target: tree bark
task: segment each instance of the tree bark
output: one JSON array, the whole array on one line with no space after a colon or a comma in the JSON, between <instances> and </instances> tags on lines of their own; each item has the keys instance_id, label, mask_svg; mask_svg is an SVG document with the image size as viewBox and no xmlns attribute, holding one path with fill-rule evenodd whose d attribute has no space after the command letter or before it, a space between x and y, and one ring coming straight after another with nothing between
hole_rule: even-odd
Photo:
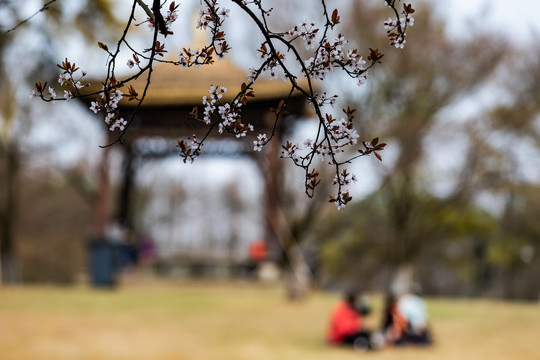
<instances>
[{"instance_id":1,"label":"tree bark","mask_svg":"<svg viewBox=\"0 0 540 360\"><path fill-rule=\"evenodd\" d=\"M12 142L8 142L2 145L2 151L4 159L4 177L2 184L3 200L1 206L0 252L0 259L1 281L5 284L9 284L18 282L19 278L16 250L15 228L17 215L18 183L18 178L20 166L20 155L16 145Z\"/></svg>"},{"instance_id":2,"label":"tree bark","mask_svg":"<svg viewBox=\"0 0 540 360\"><path fill-rule=\"evenodd\" d=\"M276 264L280 264L283 260L284 255L283 242L283 232L279 216L281 211L282 187L282 165L279 157L281 146L281 131L278 129L273 140L265 146L260 164L261 169L263 173L265 183L264 192L265 197L264 201L265 207L265 239L268 249L268 260ZM271 123L274 119L274 114L270 113L264 114L266 122Z\"/></svg>"},{"instance_id":3,"label":"tree bark","mask_svg":"<svg viewBox=\"0 0 540 360\"><path fill-rule=\"evenodd\" d=\"M134 223L133 204L132 200L134 187L135 170L134 163L135 157L131 145L128 145L126 149L124 163L122 178L122 185L119 197L119 206L117 218L121 225L127 229L133 230Z\"/></svg>"},{"instance_id":4,"label":"tree bark","mask_svg":"<svg viewBox=\"0 0 540 360\"><path fill-rule=\"evenodd\" d=\"M109 159L109 147L103 150L99 173L99 180L98 191L95 199L94 210L94 220L93 241L100 241L104 240L106 227L109 221L110 211L110 190Z\"/></svg>"}]
</instances>

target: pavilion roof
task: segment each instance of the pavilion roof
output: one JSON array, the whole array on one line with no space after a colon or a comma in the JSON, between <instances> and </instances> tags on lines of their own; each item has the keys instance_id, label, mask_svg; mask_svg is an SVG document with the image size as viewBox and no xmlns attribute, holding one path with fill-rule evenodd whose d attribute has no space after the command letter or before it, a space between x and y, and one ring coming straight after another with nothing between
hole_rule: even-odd
<instances>
[{"instance_id":1,"label":"pavilion roof","mask_svg":"<svg viewBox=\"0 0 540 360\"><path fill-rule=\"evenodd\" d=\"M248 73L237 66L231 61L229 57L198 68L185 68L169 63L156 63L153 69L151 82L144 100L130 129L123 137L123 142L130 142L140 137L175 137L194 134L204 137L208 127L198 121L186 121L190 116L192 108L201 105L203 96L208 96L210 86L221 86L227 88L227 92L223 95L222 100L226 102L232 100L241 89L242 83L248 83ZM287 81L260 76L253 86L255 97L249 99L248 105L242 108L242 119L260 129L264 129L269 126L261 111L267 112L272 107L277 107L280 100L288 97L291 89L291 84ZM287 112L293 116L285 115L289 120L280 122L281 131L290 128L293 123L303 115L307 115L306 100L300 92L295 91L287 105ZM140 98L146 85L147 73L129 83L138 93ZM130 101L125 96L120 102L119 106L122 111L129 110L138 104L134 101ZM102 86L100 81L88 81L92 84L88 89L89 93L96 91ZM303 79L298 81L300 86L307 89L307 81ZM117 133L109 133L109 137L114 140ZM85 98L84 101L90 102L91 98ZM127 93L127 89L123 87L122 92ZM117 78L123 80L128 76Z\"/></svg>"},{"instance_id":2,"label":"pavilion roof","mask_svg":"<svg viewBox=\"0 0 540 360\"><path fill-rule=\"evenodd\" d=\"M222 99L229 102L240 90L242 83L248 83L248 74L234 65L227 57L209 65L204 65L199 68L184 68L166 63L159 63L155 66L152 74L151 83L147 92L143 106L200 105L203 97L209 95L208 91L211 85L227 87L227 92ZM253 86L255 98L250 99L250 102L260 100L279 100L288 96L291 86L289 82L278 79L271 80L270 78L260 76ZM146 83L146 73L131 83L135 90L141 95ZM129 106L133 103L124 99L120 105ZM302 85L306 85L305 81L299 83Z\"/></svg>"}]
</instances>

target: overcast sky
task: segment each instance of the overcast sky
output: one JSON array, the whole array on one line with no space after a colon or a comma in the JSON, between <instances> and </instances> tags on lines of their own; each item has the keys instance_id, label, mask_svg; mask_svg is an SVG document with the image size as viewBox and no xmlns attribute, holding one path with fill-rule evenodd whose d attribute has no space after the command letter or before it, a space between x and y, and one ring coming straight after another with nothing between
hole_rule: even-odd
<instances>
[{"instance_id":1,"label":"overcast sky","mask_svg":"<svg viewBox=\"0 0 540 360\"><path fill-rule=\"evenodd\" d=\"M466 31L465 25L470 19L485 21L485 25L498 31L508 35L516 39L532 38L540 29L540 21L537 20L540 13L540 0L447 0L441 2L441 6L452 10L447 19L451 27L457 31Z\"/></svg>"}]
</instances>

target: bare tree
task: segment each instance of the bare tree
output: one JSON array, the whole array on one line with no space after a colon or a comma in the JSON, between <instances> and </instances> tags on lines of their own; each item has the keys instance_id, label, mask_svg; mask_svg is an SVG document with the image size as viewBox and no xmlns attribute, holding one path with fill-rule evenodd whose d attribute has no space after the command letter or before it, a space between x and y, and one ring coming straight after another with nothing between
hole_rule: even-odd
<instances>
[{"instance_id":1,"label":"bare tree","mask_svg":"<svg viewBox=\"0 0 540 360\"><path fill-rule=\"evenodd\" d=\"M374 131L394 146L396 157L394 161L384 163L378 196L370 198L372 204L372 221L362 233L357 235L357 254L363 252L369 253L370 244L375 252L383 252L376 256L392 269L391 282L402 288L410 288L419 256L440 239L441 231L447 231L443 215L450 207L466 209L470 199L482 184L479 175L484 169L482 160L489 149L476 142L474 133L456 123L444 126L440 121L442 111L462 100L470 97L489 82L509 51L509 47L503 41L488 34L479 34L472 38L455 41L445 36L444 25L426 8L422 8L415 24L415 30L402 56L387 60L386 66L372 73L370 83L372 88L369 94L357 100L360 110L357 125L367 132ZM443 196L434 196L428 187L428 178L433 178L427 161L431 151L441 151L439 146L429 147L430 142L438 142L450 133L469 138L470 148L450 190ZM372 20L377 10L358 3L351 13L351 23L374 24ZM361 44L367 40L364 28L356 27L353 35ZM340 251L347 252L354 243L354 235L343 238L347 245ZM340 228L347 229L347 225L341 223ZM382 216L378 221L373 220L377 216Z\"/></svg>"}]
</instances>

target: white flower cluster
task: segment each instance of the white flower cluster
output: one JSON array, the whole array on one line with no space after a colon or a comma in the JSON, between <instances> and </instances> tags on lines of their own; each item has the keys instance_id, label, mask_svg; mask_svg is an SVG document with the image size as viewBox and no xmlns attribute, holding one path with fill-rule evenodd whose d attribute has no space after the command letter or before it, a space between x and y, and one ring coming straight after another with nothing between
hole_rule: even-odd
<instances>
[{"instance_id":1,"label":"white flower cluster","mask_svg":"<svg viewBox=\"0 0 540 360\"><path fill-rule=\"evenodd\" d=\"M186 49L184 48L177 56L179 60L175 63L181 67L179 68L186 68L192 66L198 69L202 65L207 64L211 58L206 48L202 50L198 48L194 50L190 48Z\"/></svg>"},{"instance_id":2,"label":"white flower cluster","mask_svg":"<svg viewBox=\"0 0 540 360\"><path fill-rule=\"evenodd\" d=\"M248 71L248 81L250 82L254 82L256 79L258 75L258 74L257 70L253 68L249 68Z\"/></svg>"},{"instance_id":3,"label":"white flower cluster","mask_svg":"<svg viewBox=\"0 0 540 360\"><path fill-rule=\"evenodd\" d=\"M129 59L127 62L127 66L131 69L136 65L141 69L140 65L140 61L139 56L135 53L132 54L132 59Z\"/></svg>"},{"instance_id":4,"label":"white flower cluster","mask_svg":"<svg viewBox=\"0 0 540 360\"><path fill-rule=\"evenodd\" d=\"M306 157L306 155L301 153L304 149L300 144L296 143L291 143L287 140L286 145L283 145L281 150L280 157L285 158L290 158L296 165L301 166L303 161ZM307 147L309 147L313 146L313 144L311 144Z\"/></svg>"},{"instance_id":5,"label":"white flower cluster","mask_svg":"<svg viewBox=\"0 0 540 360\"><path fill-rule=\"evenodd\" d=\"M270 79L276 79L280 78L286 81L288 81L286 77L285 78L285 73L280 65L280 60L281 62L285 61L285 55L278 51L274 55L270 50L269 52L265 41L258 51L258 57L262 60L264 65L258 71L254 71L250 68L249 76L250 82L257 73L265 73L269 75Z\"/></svg>"},{"instance_id":6,"label":"white flower cluster","mask_svg":"<svg viewBox=\"0 0 540 360\"><path fill-rule=\"evenodd\" d=\"M333 157L338 154L344 152L347 146L353 146L357 144L359 136L354 128L351 120L345 119L335 119L330 115L326 113L324 124L325 132L328 136L328 139L324 139L319 142L308 139L304 142L303 146L297 143L292 143L288 142L282 148L281 157L292 159L295 164L300 165L312 154L329 164L333 164Z\"/></svg>"},{"instance_id":7,"label":"white flower cluster","mask_svg":"<svg viewBox=\"0 0 540 360\"><path fill-rule=\"evenodd\" d=\"M317 92L314 97L319 107L322 107L326 105L334 106L339 96L338 95L334 95L328 96L326 92L322 92L324 93L320 96Z\"/></svg>"},{"instance_id":8,"label":"white flower cluster","mask_svg":"<svg viewBox=\"0 0 540 360\"><path fill-rule=\"evenodd\" d=\"M331 151L335 154L345 151L345 147L349 145L353 146L357 144L358 140L358 135L352 121L348 119L342 118L338 120L327 114L325 121L325 125L329 134L329 135L333 142Z\"/></svg>"},{"instance_id":9,"label":"white flower cluster","mask_svg":"<svg viewBox=\"0 0 540 360\"><path fill-rule=\"evenodd\" d=\"M224 93L226 93L227 89L223 87L219 87L211 86L208 92L210 93L210 99L206 96L203 97L202 101L204 108L204 115L203 119L206 124L211 124L211 117L214 113L216 109L216 104L219 103Z\"/></svg>"},{"instance_id":10,"label":"white flower cluster","mask_svg":"<svg viewBox=\"0 0 540 360\"><path fill-rule=\"evenodd\" d=\"M110 126L109 127L109 131L113 131L117 128L122 131L124 130L126 125L127 125L127 121L117 115L118 114L112 113L108 113L105 118L105 123Z\"/></svg>"},{"instance_id":11,"label":"white flower cluster","mask_svg":"<svg viewBox=\"0 0 540 360\"><path fill-rule=\"evenodd\" d=\"M217 0L203 1L196 27L195 28L205 30L210 29L212 33L212 41L211 45L193 50L189 48L179 52L176 64L183 68L194 66L196 69L202 65L212 63L213 59L212 55L215 54L218 59L222 59L227 51L229 50L229 46L226 41L224 32L219 30L225 19L229 17L230 10L225 8L219 8Z\"/></svg>"},{"instance_id":12,"label":"white flower cluster","mask_svg":"<svg viewBox=\"0 0 540 360\"><path fill-rule=\"evenodd\" d=\"M323 62L318 60L317 60L313 57L309 58L311 59L306 60L304 64L307 69L308 69L308 73L309 75L319 79L320 80L324 80L327 74L331 69L332 68Z\"/></svg>"},{"instance_id":13,"label":"white flower cluster","mask_svg":"<svg viewBox=\"0 0 540 360\"><path fill-rule=\"evenodd\" d=\"M64 70L58 77L58 83L63 87L68 89L64 89L64 95L63 99L69 101L76 95L80 95L78 90L90 84L81 84L81 79L87 75L86 71L81 70L79 77L78 73L79 69L74 63L72 64L66 59L62 63L57 65L60 69ZM58 100L61 100L57 95L54 89L50 86L46 87L47 83L41 85L41 81L35 84L36 90L31 91L30 97L36 97L38 96L42 99L54 103ZM44 92L47 88L47 94Z\"/></svg>"},{"instance_id":14,"label":"white flower cluster","mask_svg":"<svg viewBox=\"0 0 540 360\"><path fill-rule=\"evenodd\" d=\"M325 135L321 138L315 141L308 139L304 141L303 145L296 143L287 142L282 146L281 157L291 159L295 165L305 168L307 170L306 164L310 164L313 156L328 164L341 166L336 159L337 154L343 153L346 147L356 145L358 141L358 135L352 124L352 117L348 113L349 118L336 119L326 113L323 126ZM338 186L338 191L336 197L331 197L330 202L334 203L339 209L345 206L351 199L348 192L343 191L347 186L356 181L356 177L345 170L341 173L337 172L333 184ZM313 191L319 182L318 177L318 172L314 169L310 172L306 172L305 186L308 191Z\"/></svg>"},{"instance_id":15,"label":"white flower cluster","mask_svg":"<svg viewBox=\"0 0 540 360\"><path fill-rule=\"evenodd\" d=\"M357 79L359 86L364 84L365 81L368 80L368 74L365 67L366 63L362 56L359 55L357 49L347 51L347 58L348 60L346 64L349 66L350 70L348 70L350 75Z\"/></svg>"},{"instance_id":16,"label":"white flower cluster","mask_svg":"<svg viewBox=\"0 0 540 360\"><path fill-rule=\"evenodd\" d=\"M358 84L361 85L367 78L366 68L365 67L366 61L359 55L357 49L349 50L345 53L342 46L347 43L343 35L339 34L337 38L332 41L326 42L324 46L321 47L319 52L316 56L309 59L304 62L304 66L307 68L308 74L323 81L327 75L334 67L340 67L348 73L352 77L358 79Z\"/></svg>"},{"instance_id":17,"label":"white flower cluster","mask_svg":"<svg viewBox=\"0 0 540 360\"><path fill-rule=\"evenodd\" d=\"M181 67L179 68L184 68L188 67L189 63L188 56L187 58L184 54L184 52L188 51L188 55L189 57L191 53L190 49L184 49L184 51L179 53L177 57L178 57L178 61L177 64Z\"/></svg>"},{"instance_id":18,"label":"white flower cluster","mask_svg":"<svg viewBox=\"0 0 540 360\"><path fill-rule=\"evenodd\" d=\"M315 27L315 23L311 22L312 23L304 22L300 25L297 25L288 31L288 34L293 38L291 41L297 38L301 38L305 41L306 45L306 49L310 49L314 45L314 41L320 28Z\"/></svg>"},{"instance_id":19,"label":"white flower cluster","mask_svg":"<svg viewBox=\"0 0 540 360\"><path fill-rule=\"evenodd\" d=\"M69 90L64 90L64 98L68 101L69 101L74 97L72 92Z\"/></svg>"},{"instance_id":20,"label":"white flower cluster","mask_svg":"<svg viewBox=\"0 0 540 360\"><path fill-rule=\"evenodd\" d=\"M105 109L107 113L116 109L120 100L121 100L124 94L118 89L112 92L105 92L107 91L102 92L100 96L102 100L91 101L90 111L91 109L95 113L97 113L103 109Z\"/></svg>"},{"instance_id":21,"label":"white flower cluster","mask_svg":"<svg viewBox=\"0 0 540 360\"><path fill-rule=\"evenodd\" d=\"M265 134L260 134L257 136L257 140L253 141L254 147L254 151L262 151L263 146L268 142L267 135Z\"/></svg>"},{"instance_id":22,"label":"white flower cluster","mask_svg":"<svg viewBox=\"0 0 540 360\"><path fill-rule=\"evenodd\" d=\"M202 146L204 145L203 142L198 140L195 134L193 133L192 138L188 138L188 140L178 140L178 144L177 147L180 148L180 156L183 157L184 163L188 162L193 163L196 156L200 156Z\"/></svg>"},{"instance_id":23,"label":"white flower cluster","mask_svg":"<svg viewBox=\"0 0 540 360\"><path fill-rule=\"evenodd\" d=\"M205 30L208 28L214 28L215 25L220 25L223 23L224 19L229 17L230 10L226 8L220 9L217 5L217 0L210 0L208 5L208 3L203 1L203 5L199 13L199 18L197 23L196 28Z\"/></svg>"},{"instance_id":24,"label":"white flower cluster","mask_svg":"<svg viewBox=\"0 0 540 360\"><path fill-rule=\"evenodd\" d=\"M176 3L174 0L170 5L165 17L163 18L165 26L165 29L163 29L164 33L169 34L174 34L172 33L174 32L170 31L172 23L174 23L178 18L178 9L179 5L176 5ZM155 26L155 22L154 19L150 19L146 20L148 21L148 27L153 30Z\"/></svg>"},{"instance_id":25,"label":"white flower cluster","mask_svg":"<svg viewBox=\"0 0 540 360\"><path fill-rule=\"evenodd\" d=\"M123 92L117 89L108 91L103 87L103 91L100 95L100 99L91 102L90 110L92 110L95 114L103 110L106 112L105 123L109 126L109 130L113 131L117 128L122 131L124 130L126 125L127 125L127 121L122 118L117 110L118 105L119 101L123 98Z\"/></svg>"},{"instance_id":26,"label":"white flower cluster","mask_svg":"<svg viewBox=\"0 0 540 360\"><path fill-rule=\"evenodd\" d=\"M56 102L55 99L57 95L56 94L56 93L53 88L49 86L48 89L49 95L52 100L52 103L55 103Z\"/></svg>"},{"instance_id":27,"label":"white flower cluster","mask_svg":"<svg viewBox=\"0 0 540 360\"><path fill-rule=\"evenodd\" d=\"M204 96L203 99L204 112L203 121L207 124L211 123L212 118L218 118L218 130L220 134L226 131L234 134L238 138L246 136L248 131L253 131L253 126L250 124L243 124L240 115L240 108L242 107L242 103L236 99L231 103L222 104L221 100L227 89L223 87L211 86L209 90L210 96Z\"/></svg>"},{"instance_id":28,"label":"white flower cluster","mask_svg":"<svg viewBox=\"0 0 540 360\"><path fill-rule=\"evenodd\" d=\"M176 9L172 9L170 8L167 12L167 13L164 19L167 26L168 27L174 22L178 19L178 10Z\"/></svg>"},{"instance_id":29,"label":"white flower cluster","mask_svg":"<svg viewBox=\"0 0 540 360\"><path fill-rule=\"evenodd\" d=\"M58 83L62 86L67 86L71 85L73 87L77 89L81 89L85 86L81 84L80 78L79 80L74 80L73 78L73 74L67 71L59 75L58 79ZM82 70L82 74L81 78L85 76L87 72L83 71Z\"/></svg>"},{"instance_id":30,"label":"white flower cluster","mask_svg":"<svg viewBox=\"0 0 540 360\"><path fill-rule=\"evenodd\" d=\"M389 17L388 20L384 21L384 27L387 31L388 37L390 41L390 45L394 46L396 48L403 48L406 42L405 35L406 35L405 30L408 26L414 26L414 18L410 14L403 11L403 16L398 19L400 20L395 20ZM400 28L402 31L393 32Z\"/></svg>"},{"instance_id":31,"label":"white flower cluster","mask_svg":"<svg viewBox=\"0 0 540 360\"><path fill-rule=\"evenodd\" d=\"M350 184L358 182L356 176L348 172L347 169L343 169L341 173L338 172L335 176L332 184L336 186L337 184L339 191L335 198L331 196L331 201L336 205L338 210L344 207L351 200L351 196L350 196L348 191L344 191L346 190Z\"/></svg>"},{"instance_id":32,"label":"white flower cluster","mask_svg":"<svg viewBox=\"0 0 540 360\"><path fill-rule=\"evenodd\" d=\"M336 206L338 211L339 210L340 210L346 206L348 202L353 198L350 196L348 191L346 192L340 191L335 198L333 197L332 196L330 202L333 202Z\"/></svg>"},{"instance_id":33,"label":"white flower cluster","mask_svg":"<svg viewBox=\"0 0 540 360\"><path fill-rule=\"evenodd\" d=\"M340 173L336 174L333 180L332 184L335 185L340 184L343 186L348 186L353 183L357 183L357 179L354 174L348 173L346 169L344 169L342 173Z\"/></svg>"}]
</instances>

